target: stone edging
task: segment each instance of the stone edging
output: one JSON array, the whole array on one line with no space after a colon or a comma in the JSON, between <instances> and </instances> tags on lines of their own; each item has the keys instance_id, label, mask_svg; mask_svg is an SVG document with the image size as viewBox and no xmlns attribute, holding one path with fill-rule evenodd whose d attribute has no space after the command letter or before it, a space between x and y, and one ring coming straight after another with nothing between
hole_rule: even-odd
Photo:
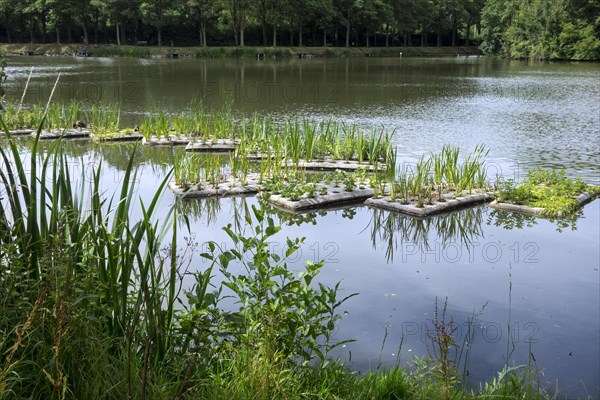
<instances>
[{"instance_id":1,"label":"stone edging","mask_svg":"<svg viewBox=\"0 0 600 400\"><path fill-rule=\"evenodd\" d=\"M493 199L492 194L486 192L484 193L478 193L462 197L458 197L453 199L449 199L444 202L437 202L432 205L425 205L420 208L413 204L402 204L397 201L391 202L390 197L376 198L368 199L364 204L374 207L384 209L390 211L394 211L413 216L422 217L445 212L472 205L484 203Z\"/></svg>"},{"instance_id":2,"label":"stone edging","mask_svg":"<svg viewBox=\"0 0 600 400\"><path fill-rule=\"evenodd\" d=\"M239 141L228 139L218 139L214 141L211 140L190 142L186 147L186 151L193 152L223 152L234 151L235 149L240 143Z\"/></svg>"},{"instance_id":3,"label":"stone edging","mask_svg":"<svg viewBox=\"0 0 600 400\"><path fill-rule=\"evenodd\" d=\"M261 189L260 185L258 185L258 176L251 175L253 176L248 176L246 184L242 185L239 179L236 179L234 185L231 184L231 179L219 183L216 188L208 182L203 182L200 186L194 185L187 189L182 188L174 182L170 182L168 186L176 195L188 198L197 198L220 197L235 196L252 195L258 193Z\"/></svg>"},{"instance_id":4,"label":"stone edging","mask_svg":"<svg viewBox=\"0 0 600 400\"><path fill-rule=\"evenodd\" d=\"M304 198L297 201L292 201L280 195L272 195L268 198L268 202L276 206L293 211L299 211L323 208L334 205L356 203L361 203L374 195L374 190L369 188L365 189L354 189L351 191L347 191L343 188L339 188L339 192L329 192L325 195L317 195L311 198Z\"/></svg>"}]
</instances>

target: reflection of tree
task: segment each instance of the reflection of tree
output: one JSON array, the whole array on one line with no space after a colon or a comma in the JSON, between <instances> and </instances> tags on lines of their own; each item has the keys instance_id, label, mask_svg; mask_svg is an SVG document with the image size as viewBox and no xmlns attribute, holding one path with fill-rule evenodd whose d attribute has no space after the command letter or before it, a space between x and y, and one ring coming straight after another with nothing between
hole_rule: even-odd
<instances>
[{"instance_id":1,"label":"reflection of tree","mask_svg":"<svg viewBox=\"0 0 600 400\"><path fill-rule=\"evenodd\" d=\"M516 229L530 228L537 224L539 218L546 218L523 213L497 210L492 210L487 219L487 225L492 225L509 230ZM556 224L556 231L561 232L565 229L569 228L572 230L577 230L577 221L583 214L583 210L578 210L577 212L570 216L558 219L548 218L545 220Z\"/></svg>"},{"instance_id":2,"label":"reflection of tree","mask_svg":"<svg viewBox=\"0 0 600 400\"><path fill-rule=\"evenodd\" d=\"M465 246L470 250L475 239L485 236L481 227L483 212L482 206L442 215L438 215L423 219L416 218L400 214L376 209L372 209L372 217L370 222L373 247L377 248L378 242L386 243L386 257L389 263L393 261L394 252L400 245L408 243L416 246L421 251L431 251L430 240L431 235L434 239L440 239L442 248L453 242Z\"/></svg>"}]
</instances>

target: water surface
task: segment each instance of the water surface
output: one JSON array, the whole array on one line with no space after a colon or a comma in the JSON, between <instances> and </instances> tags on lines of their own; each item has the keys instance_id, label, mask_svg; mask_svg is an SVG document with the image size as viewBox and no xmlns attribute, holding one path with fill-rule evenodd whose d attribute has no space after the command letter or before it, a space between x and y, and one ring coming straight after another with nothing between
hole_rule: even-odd
<instances>
[{"instance_id":1,"label":"water surface","mask_svg":"<svg viewBox=\"0 0 600 400\"><path fill-rule=\"evenodd\" d=\"M286 236L307 238L300 258L327 261L320 280L331 285L341 280L342 295L358 292L343 308L349 312L340 323L336 337L357 339L337 352L353 368L364 370L411 361L412 356L427 356L427 327L431 328L436 296L441 304L448 297L448 311L460 329L457 334L461 347L472 319L468 369L471 382L489 378L504 366L527 364L528 353L534 354L544 382L558 382L560 390L575 397L600 395L600 249L600 200L588 205L573 221L552 221L493 211L487 205L423 221L362 207L310 214L298 221L272 211L285 226L273 247L282 251ZM384 127L396 131L395 142L402 160L410 161L449 142L468 150L483 142L490 150L490 171L516 177L528 166L566 167L570 176L600 183L600 65L592 63L531 64L487 58L389 59L351 59L284 61L87 59L23 57L9 59L8 97L19 100L31 66L35 67L25 102L45 102L58 72L61 76L57 98L64 101L71 99L120 101L128 123L137 123L152 106L159 104L172 113L181 110L193 99L202 99L208 108L229 105L236 114L274 114L278 119L297 114L318 119L330 116L370 127ZM219 228L235 221L243 207L258 204L255 198L189 202L183 211L191 216L194 239L200 243L210 240L227 243L227 235ZM104 187L113 188L121 179L131 146L111 145L100 146L79 142L67 145L67 152L89 165L104 164ZM139 156L139 197L149 199L173 162L171 149L145 148ZM175 202L169 191L163 197L163 212ZM299 257L290 267L300 269L302 261ZM206 267L198 256L194 268Z\"/></svg>"}]
</instances>

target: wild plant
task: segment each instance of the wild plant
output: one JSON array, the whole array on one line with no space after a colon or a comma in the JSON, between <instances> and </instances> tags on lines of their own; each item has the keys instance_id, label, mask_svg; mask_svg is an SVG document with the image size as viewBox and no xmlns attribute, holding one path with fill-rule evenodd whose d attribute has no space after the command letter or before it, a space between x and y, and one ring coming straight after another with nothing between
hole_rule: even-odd
<instances>
[{"instance_id":1,"label":"wild plant","mask_svg":"<svg viewBox=\"0 0 600 400\"><path fill-rule=\"evenodd\" d=\"M299 357L300 364L304 365L316 358L322 366L326 366L328 355L332 350L347 343L347 340L332 341L335 322L340 318L339 309L355 293L338 300L339 284L331 287L313 285L313 281L323 266L323 262L307 262L304 270L297 275L290 271L286 263L300 248L305 239L286 239L287 248L283 257L270 251L270 245L274 236L282 229L253 204L251 215L246 215L246 222L252 225L255 236L247 237L235 232L228 226L224 228L236 249L228 250L221 249L217 243L209 242L209 251L202 256L211 261L211 268L218 267L225 278L224 286L231 292L239 305L239 309L228 314L220 327L226 338L235 345L255 348L258 343L270 343L268 358L292 359ZM235 274L240 266L244 273Z\"/></svg>"},{"instance_id":2,"label":"wild plant","mask_svg":"<svg viewBox=\"0 0 600 400\"><path fill-rule=\"evenodd\" d=\"M461 378L457 370L457 358L458 346L455 341L454 336L458 328L451 317L447 322L446 317L448 300L447 297L442 308L439 307L437 296L435 300L434 318L432 322L432 329L427 328L427 336L428 340L426 344L430 359L437 363L434 376L440 379L444 387L444 399L450 400L451 396L451 390ZM455 353L453 357L452 352Z\"/></svg>"}]
</instances>

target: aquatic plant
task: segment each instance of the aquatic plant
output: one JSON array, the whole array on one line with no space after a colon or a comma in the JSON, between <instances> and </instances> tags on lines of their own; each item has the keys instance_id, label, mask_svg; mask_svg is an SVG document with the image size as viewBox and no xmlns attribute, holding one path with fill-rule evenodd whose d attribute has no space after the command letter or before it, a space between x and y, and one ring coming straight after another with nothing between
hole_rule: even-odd
<instances>
[{"instance_id":1,"label":"aquatic plant","mask_svg":"<svg viewBox=\"0 0 600 400\"><path fill-rule=\"evenodd\" d=\"M167 137L171 129L171 124L170 119L166 112L162 108L154 107L150 112L142 121L140 125L140 133L142 133L147 140L154 136L158 138Z\"/></svg>"},{"instance_id":2,"label":"aquatic plant","mask_svg":"<svg viewBox=\"0 0 600 400\"><path fill-rule=\"evenodd\" d=\"M511 180L504 181L498 193L497 198L497 202L505 202L533 207L540 207L544 209L544 214L551 217L564 216L574 213L580 207L580 203L574 198L583 193L589 193L592 199L600 195L600 187L587 184L579 178L575 179L570 179L565 176L565 170L545 170L538 168L528 171L527 176L524 182L518 184Z\"/></svg>"},{"instance_id":3,"label":"aquatic plant","mask_svg":"<svg viewBox=\"0 0 600 400\"><path fill-rule=\"evenodd\" d=\"M85 112L85 117L91 131L96 135L100 137L118 133L120 130L120 106L116 103L91 103Z\"/></svg>"},{"instance_id":4,"label":"aquatic plant","mask_svg":"<svg viewBox=\"0 0 600 400\"><path fill-rule=\"evenodd\" d=\"M34 105L29 108L27 108L12 102L6 102L4 105L4 109L0 111L6 126L8 130L31 129L37 127L41 123L44 110L41 105Z\"/></svg>"},{"instance_id":5,"label":"aquatic plant","mask_svg":"<svg viewBox=\"0 0 600 400\"><path fill-rule=\"evenodd\" d=\"M82 119L80 113L80 103L72 99L69 103L63 104L56 102L51 104L46 110L46 117L44 121L44 127L50 130L63 130L72 128L76 122Z\"/></svg>"}]
</instances>

